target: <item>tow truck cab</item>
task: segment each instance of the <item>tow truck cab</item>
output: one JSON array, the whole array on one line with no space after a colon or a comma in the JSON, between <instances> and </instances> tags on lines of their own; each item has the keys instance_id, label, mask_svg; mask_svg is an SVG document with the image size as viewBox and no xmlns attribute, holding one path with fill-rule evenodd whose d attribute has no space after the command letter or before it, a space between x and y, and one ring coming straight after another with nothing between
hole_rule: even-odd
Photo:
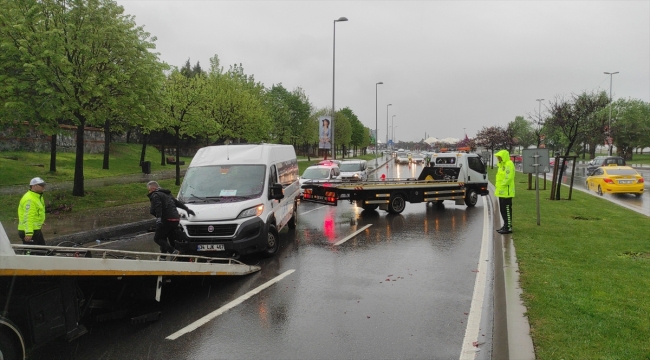
<instances>
[{"instance_id":1,"label":"tow truck cab","mask_svg":"<svg viewBox=\"0 0 650 360\"><path fill-rule=\"evenodd\" d=\"M434 153L431 158L430 165L424 168L418 179L419 180L439 180L456 181L464 184L467 190L468 196L472 196L471 192L475 192L475 196L488 194L488 190L487 168L479 154L458 152L447 152L445 153Z\"/></svg>"}]
</instances>

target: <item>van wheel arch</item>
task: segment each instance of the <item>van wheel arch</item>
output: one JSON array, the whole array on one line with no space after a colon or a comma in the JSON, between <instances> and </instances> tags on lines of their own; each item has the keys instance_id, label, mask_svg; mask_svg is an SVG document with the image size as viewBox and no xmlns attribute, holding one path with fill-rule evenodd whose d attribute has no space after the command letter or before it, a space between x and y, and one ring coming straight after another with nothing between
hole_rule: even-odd
<instances>
[{"instance_id":1,"label":"van wheel arch","mask_svg":"<svg viewBox=\"0 0 650 360\"><path fill-rule=\"evenodd\" d=\"M7 360L18 360L25 359L26 357L25 341L20 331L12 322L5 318L0 317L0 358Z\"/></svg>"}]
</instances>

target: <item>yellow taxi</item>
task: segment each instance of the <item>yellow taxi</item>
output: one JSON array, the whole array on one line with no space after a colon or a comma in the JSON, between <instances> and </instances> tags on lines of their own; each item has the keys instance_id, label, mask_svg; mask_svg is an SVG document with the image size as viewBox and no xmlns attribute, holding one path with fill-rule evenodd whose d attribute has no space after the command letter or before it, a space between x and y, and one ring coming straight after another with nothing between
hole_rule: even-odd
<instances>
[{"instance_id":1,"label":"yellow taxi","mask_svg":"<svg viewBox=\"0 0 650 360\"><path fill-rule=\"evenodd\" d=\"M597 168L586 180L587 189L595 191L601 196L605 193L616 194L624 194L622 193L634 194L638 197L642 195L644 191L644 179L638 172L631 167L625 166L610 165Z\"/></svg>"}]
</instances>

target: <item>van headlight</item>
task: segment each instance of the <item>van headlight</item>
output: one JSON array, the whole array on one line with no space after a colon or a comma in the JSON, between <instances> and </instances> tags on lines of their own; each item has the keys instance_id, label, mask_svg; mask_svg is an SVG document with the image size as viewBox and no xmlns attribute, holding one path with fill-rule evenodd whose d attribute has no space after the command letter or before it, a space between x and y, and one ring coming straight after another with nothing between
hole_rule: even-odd
<instances>
[{"instance_id":1,"label":"van headlight","mask_svg":"<svg viewBox=\"0 0 650 360\"><path fill-rule=\"evenodd\" d=\"M244 210L239 214L237 218L244 218L256 216L259 216L263 213L264 205L259 205L254 207Z\"/></svg>"}]
</instances>

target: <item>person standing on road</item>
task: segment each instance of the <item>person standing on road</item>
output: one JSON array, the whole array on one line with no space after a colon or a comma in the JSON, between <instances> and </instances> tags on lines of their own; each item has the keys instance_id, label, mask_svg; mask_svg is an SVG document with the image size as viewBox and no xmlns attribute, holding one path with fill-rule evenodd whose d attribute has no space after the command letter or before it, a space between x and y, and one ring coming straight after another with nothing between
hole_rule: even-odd
<instances>
[{"instance_id":1,"label":"person standing on road","mask_svg":"<svg viewBox=\"0 0 650 360\"><path fill-rule=\"evenodd\" d=\"M512 221L512 200L515 196L515 185L514 181L515 177L515 168L513 163L507 150L500 150L495 155L498 161L498 170L496 175L495 194L499 200L500 213L504 223L503 227L496 231L502 234L509 234L513 232Z\"/></svg>"},{"instance_id":2,"label":"person standing on road","mask_svg":"<svg viewBox=\"0 0 650 360\"><path fill-rule=\"evenodd\" d=\"M45 205L43 195L46 183L41 177L36 177L30 180L30 189L23 196L20 201L18 209L18 232L23 244L30 245L46 245L41 229L45 221Z\"/></svg>"},{"instance_id":3,"label":"person standing on road","mask_svg":"<svg viewBox=\"0 0 650 360\"><path fill-rule=\"evenodd\" d=\"M154 241L159 245L161 253L179 254L178 250L175 249L174 244L176 237L176 230L181 219L176 207L183 209L191 216L196 214L184 204L172 196L170 190L161 188L156 181L151 181L147 184L148 190L148 196L151 204L150 213L156 217L156 230L154 236Z\"/></svg>"}]
</instances>

